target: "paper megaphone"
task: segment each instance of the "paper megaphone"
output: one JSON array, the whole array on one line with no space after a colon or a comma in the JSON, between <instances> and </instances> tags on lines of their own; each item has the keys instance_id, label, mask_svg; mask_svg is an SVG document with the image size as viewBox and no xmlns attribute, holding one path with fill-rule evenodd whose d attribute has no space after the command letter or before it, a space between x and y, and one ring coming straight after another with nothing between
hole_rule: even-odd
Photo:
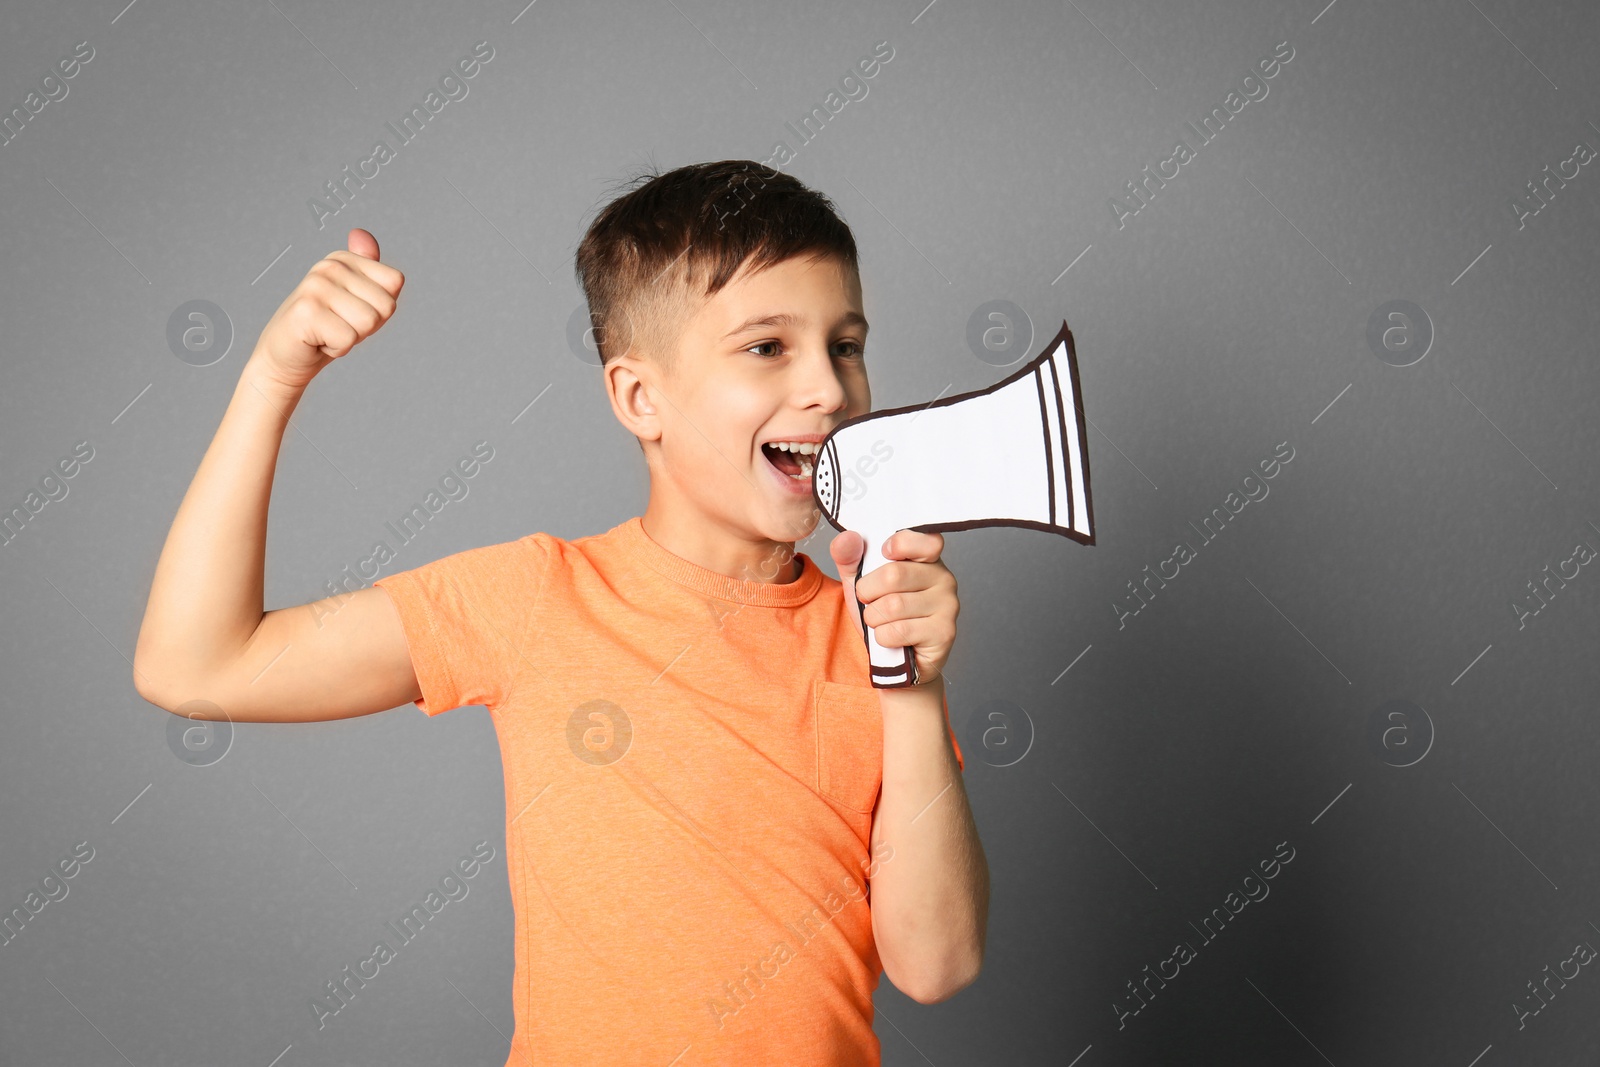
<instances>
[{"instance_id":1,"label":"paper megaphone","mask_svg":"<svg viewBox=\"0 0 1600 1067\"><path fill-rule=\"evenodd\" d=\"M836 427L820 445L812 478L813 494L820 511L837 530L856 530L866 541L856 578L883 565L882 544L898 529L937 532L995 526L1015 526L1052 532L1088 545L1095 543L1084 417L1073 338L1065 321L1045 350L1011 376L987 388L934 401L929 404L876 411L847 420ZM874 687L893 688L915 685L918 679L911 648L883 649L863 620Z\"/></svg>"}]
</instances>

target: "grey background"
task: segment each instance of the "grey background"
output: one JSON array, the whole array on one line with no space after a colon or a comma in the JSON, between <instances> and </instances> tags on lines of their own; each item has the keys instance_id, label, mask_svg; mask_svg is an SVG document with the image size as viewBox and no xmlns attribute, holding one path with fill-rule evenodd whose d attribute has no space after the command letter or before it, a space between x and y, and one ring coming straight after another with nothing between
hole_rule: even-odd
<instances>
[{"instance_id":1,"label":"grey background","mask_svg":"<svg viewBox=\"0 0 1600 1067\"><path fill-rule=\"evenodd\" d=\"M81 840L96 856L0 955L0 1063L19 1064L502 1063L511 1027L511 931L498 748L481 709L430 720L414 710L319 725L240 725L223 760L194 768L168 748L169 716L136 696L128 663L161 541L262 325L309 265L362 225L408 278L398 315L313 385L283 446L271 513L266 605L308 602L481 438L497 455L389 570L542 529L567 538L603 531L644 508L644 467L565 330L580 301L570 259L593 212L634 169L798 149L789 171L834 198L861 245L876 407L984 387L1005 374L963 342L973 310L998 298L1024 309L1041 344L1065 318L1077 338L1088 417L1098 545L1008 528L948 535L963 610L948 691L994 886L984 975L953 1001L924 1008L882 983L877 1027L886 1064L1591 1064L1600 1048L1600 982L1587 967L1520 1029L1513 1005L1582 941L1600 944L1594 791L1597 583L1588 566L1520 629L1512 603L1581 541L1598 547L1594 424L1598 168L1590 164L1520 231L1509 202L1581 140L1599 146L1594 5L1408 2L773 4L203 4L9 6L0 29L0 111L10 111L82 39L96 56L0 155L4 372L0 401L0 502L8 509L83 438L96 456L0 555L5 603L0 910L10 911ZM308 999L481 839L498 857L356 1001L318 1033ZM305 204L482 39L496 58L321 231ZM1119 229L1107 203L1284 39L1296 56L1148 206ZM1437 332L1425 359L1397 369L1367 347L1368 316L1395 298L1420 304ZM237 334L224 359L195 368L167 348L167 318L194 298L221 306ZM1284 440L1296 456L1213 544L1198 546L1190 528ZM803 148L787 130L883 39L895 57ZM1212 944L1190 931L1283 841L1296 857ZM1183 539L1198 557L1121 629L1111 604ZM1120 1029L1115 1004L1182 939L1199 955ZM1421 761L1393 767L1429 739L1418 715L1386 751L1367 742L1372 712L1397 698L1424 708L1434 736ZM1011 766L1023 734L981 736L993 700L1026 709L1032 746ZM801 549L831 570L827 526Z\"/></svg>"}]
</instances>

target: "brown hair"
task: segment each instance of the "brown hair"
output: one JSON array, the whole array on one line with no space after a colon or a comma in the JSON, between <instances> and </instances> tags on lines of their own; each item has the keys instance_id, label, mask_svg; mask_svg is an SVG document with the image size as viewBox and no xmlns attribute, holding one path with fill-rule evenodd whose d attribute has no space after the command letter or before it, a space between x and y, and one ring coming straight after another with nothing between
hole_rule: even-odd
<instances>
[{"instance_id":1,"label":"brown hair","mask_svg":"<svg viewBox=\"0 0 1600 1067\"><path fill-rule=\"evenodd\" d=\"M832 256L854 271L859 269L854 237L827 197L788 175L751 160L725 160L684 166L663 174L646 171L625 182L632 188L606 205L589 226L575 256L575 272L586 296L602 365L631 349L670 365L674 342L697 298L710 298L728 284L748 259L753 272L798 255Z\"/></svg>"}]
</instances>

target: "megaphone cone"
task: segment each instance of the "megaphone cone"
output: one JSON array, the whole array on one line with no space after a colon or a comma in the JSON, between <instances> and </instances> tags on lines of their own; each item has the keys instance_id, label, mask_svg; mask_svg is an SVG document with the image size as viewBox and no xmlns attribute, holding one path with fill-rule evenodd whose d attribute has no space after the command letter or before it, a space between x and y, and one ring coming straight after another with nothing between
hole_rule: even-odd
<instances>
[{"instance_id":1,"label":"megaphone cone","mask_svg":"<svg viewBox=\"0 0 1600 1067\"><path fill-rule=\"evenodd\" d=\"M911 406L876 411L844 421L819 446L812 479L813 496L820 511L836 529L861 532L866 546L856 577L883 565L882 544L897 529L937 532L1012 525L1054 533L1090 546L1095 543L1084 417L1074 343L1066 321L1041 353L1009 377L984 389ZM882 649L864 622L873 686L890 688L917 684L911 649Z\"/></svg>"}]
</instances>

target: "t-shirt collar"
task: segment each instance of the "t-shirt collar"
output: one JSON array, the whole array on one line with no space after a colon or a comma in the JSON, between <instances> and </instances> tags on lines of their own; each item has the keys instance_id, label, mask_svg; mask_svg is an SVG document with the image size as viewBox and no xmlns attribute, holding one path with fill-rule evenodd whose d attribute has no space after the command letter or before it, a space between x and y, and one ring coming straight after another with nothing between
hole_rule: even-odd
<instances>
[{"instance_id":1,"label":"t-shirt collar","mask_svg":"<svg viewBox=\"0 0 1600 1067\"><path fill-rule=\"evenodd\" d=\"M821 586L822 574L814 562L804 553L797 553L797 558L803 562L803 570L796 580L782 584L740 579L717 573L672 553L653 539L643 527L642 516L635 516L620 526L624 537L642 561L662 576L706 595L753 606L792 607L809 601Z\"/></svg>"}]
</instances>

